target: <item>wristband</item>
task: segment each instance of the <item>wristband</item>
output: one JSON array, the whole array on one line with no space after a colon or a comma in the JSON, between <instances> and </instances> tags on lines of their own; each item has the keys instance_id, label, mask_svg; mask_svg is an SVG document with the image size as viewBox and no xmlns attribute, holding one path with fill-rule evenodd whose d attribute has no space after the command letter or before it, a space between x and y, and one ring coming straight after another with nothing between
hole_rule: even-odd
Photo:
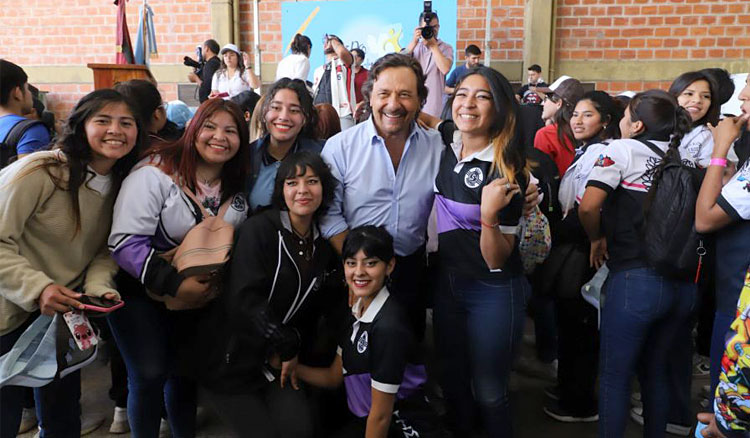
<instances>
[{"instance_id":1,"label":"wristband","mask_svg":"<svg viewBox=\"0 0 750 438\"><path fill-rule=\"evenodd\" d=\"M493 229L498 227L499 223L493 224L495 225L488 224L483 221L480 218L480 221L481 225L488 228L492 228Z\"/></svg>"},{"instance_id":2,"label":"wristband","mask_svg":"<svg viewBox=\"0 0 750 438\"><path fill-rule=\"evenodd\" d=\"M727 165L727 159L725 158L711 158L709 165L712 166L717 166L726 167Z\"/></svg>"}]
</instances>

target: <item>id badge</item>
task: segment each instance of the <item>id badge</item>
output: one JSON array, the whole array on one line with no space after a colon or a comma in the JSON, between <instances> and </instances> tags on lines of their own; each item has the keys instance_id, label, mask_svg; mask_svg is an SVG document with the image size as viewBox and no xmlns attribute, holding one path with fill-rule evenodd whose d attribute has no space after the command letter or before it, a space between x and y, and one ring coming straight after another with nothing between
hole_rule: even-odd
<instances>
[{"instance_id":1,"label":"id badge","mask_svg":"<svg viewBox=\"0 0 750 438\"><path fill-rule=\"evenodd\" d=\"M98 338L86 315L81 311L75 310L63 314L63 317L79 349L83 351L88 349L98 344Z\"/></svg>"}]
</instances>

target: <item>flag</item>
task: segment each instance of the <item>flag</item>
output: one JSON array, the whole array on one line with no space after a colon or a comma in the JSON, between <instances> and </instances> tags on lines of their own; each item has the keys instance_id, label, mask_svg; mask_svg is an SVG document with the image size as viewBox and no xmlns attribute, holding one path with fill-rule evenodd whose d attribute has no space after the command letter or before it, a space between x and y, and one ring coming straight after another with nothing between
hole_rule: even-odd
<instances>
[{"instance_id":1,"label":"flag","mask_svg":"<svg viewBox=\"0 0 750 438\"><path fill-rule=\"evenodd\" d=\"M135 51L135 63L140 64L148 65L150 58L154 58L158 56L153 20L153 11L145 1L139 11L139 22L136 40Z\"/></svg>"},{"instance_id":2,"label":"flag","mask_svg":"<svg viewBox=\"0 0 750 438\"><path fill-rule=\"evenodd\" d=\"M114 3L118 8L117 15L116 48L116 64L134 64L134 59L132 45L127 25L126 12L126 0L115 0Z\"/></svg>"}]
</instances>

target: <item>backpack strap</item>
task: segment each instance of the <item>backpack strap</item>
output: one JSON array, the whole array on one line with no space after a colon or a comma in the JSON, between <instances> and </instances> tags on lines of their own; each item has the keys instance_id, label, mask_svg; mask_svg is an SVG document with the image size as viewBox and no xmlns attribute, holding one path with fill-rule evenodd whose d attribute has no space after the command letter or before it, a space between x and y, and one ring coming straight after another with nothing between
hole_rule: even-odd
<instances>
[{"instance_id":1,"label":"backpack strap","mask_svg":"<svg viewBox=\"0 0 750 438\"><path fill-rule=\"evenodd\" d=\"M227 199L220 207L216 215L215 216L208 211L197 198L194 192L184 184L182 185L178 183L176 174L171 176L171 177L175 182L188 197L197 205L200 210L203 220L209 217L216 217L223 218L226 213L231 205L234 197Z\"/></svg>"},{"instance_id":2,"label":"backpack strap","mask_svg":"<svg viewBox=\"0 0 750 438\"><path fill-rule=\"evenodd\" d=\"M10 130L3 141L1 142L4 146L2 153L2 163L0 163L0 167L1 167L9 163L12 158L17 156L17 145L28 129L37 124L42 124L41 121L30 119L23 119L15 124Z\"/></svg>"},{"instance_id":3,"label":"backpack strap","mask_svg":"<svg viewBox=\"0 0 750 438\"><path fill-rule=\"evenodd\" d=\"M667 154L651 142L648 140L646 140L639 139L637 140L646 146L655 153L661 158L665 158L666 155Z\"/></svg>"}]
</instances>

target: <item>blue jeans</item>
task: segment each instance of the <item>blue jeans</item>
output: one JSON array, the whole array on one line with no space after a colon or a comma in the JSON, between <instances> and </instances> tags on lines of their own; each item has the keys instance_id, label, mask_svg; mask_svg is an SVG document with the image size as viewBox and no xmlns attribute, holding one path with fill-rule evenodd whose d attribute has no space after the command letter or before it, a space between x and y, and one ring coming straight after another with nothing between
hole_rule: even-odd
<instances>
[{"instance_id":1,"label":"blue jeans","mask_svg":"<svg viewBox=\"0 0 750 438\"><path fill-rule=\"evenodd\" d=\"M37 413L42 429L40 433L40 438L78 438L80 434L80 371L76 371L61 379L56 379L47 385L34 389L34 396L36 401ZM15 438L20 425L22 412L25 403L27 387L18 386L7 386L0 389L0 438ZM8 352L28 326L33 322L37 315L33 315L17 329L0 337L0 356Z\"/></svg>"},{"instance_id":2,"label":"blue jeans","mask_svg":"<svg viewBox=\"0 0 750 438\"><path fill-rule=\"evenodd\" d=\"M717 309L715 314L710 347L710 386L711 390L710 394L714 394L718 383L721 372L721 361L726 348L726 337L731 325L736 318L735 314L723 312Z\"/></svg>"},{"instance_id":3,"label":"blue jeans","mask_svg":"<svg viewBox=\"0 0 750 438\"><path fill-rule=\"evenodd\" d=\"M158 437L161 417L165 406L172 434L175 438L191 437L195 436L196 385L191 379L175 375L176 355L173 337L178 336L170 314L162 305L143 295L132 294L126 297L124 306L107 317L113 335L127 367L129 393L127 401L128 415L133 438L143 438Z\"/></svg>"},{"instance_id":4,"label":"blue jeans","mask_svg":"<svg viewBox=\"0 0 750 438\"><path fill-rule=\"evenodd\" d=\"M441 363L441 383L447 399L453 427L457 436L471 436L476 423L477 404L489 437L512 437L512 430L508 394L508 382L514 355L520 344L524 324L526 299L529 292L529 286L525 278L521 276L508 280L480 280L451 273L444 272L435 298L434 311L434 324L438 358Z\"/></svg>"},{"instance_id":5,"label":"blue jeans","mask_svg":"<svg viewBox=\"0 0 750 438\"><path fill-rule=\"evenodd\" d=\"M658 274L651 268L638 268L611 273L606 286L606 302L602 315L600 352L599 433L600 438L623 438L630 404L631 378L638 371L643 401L645 438L664 436L672 396L669 392L668 371L668 358L673 346L695 307L697 300L697 287L690 282L673 281Z\"/></svg>"}]
</instances>

